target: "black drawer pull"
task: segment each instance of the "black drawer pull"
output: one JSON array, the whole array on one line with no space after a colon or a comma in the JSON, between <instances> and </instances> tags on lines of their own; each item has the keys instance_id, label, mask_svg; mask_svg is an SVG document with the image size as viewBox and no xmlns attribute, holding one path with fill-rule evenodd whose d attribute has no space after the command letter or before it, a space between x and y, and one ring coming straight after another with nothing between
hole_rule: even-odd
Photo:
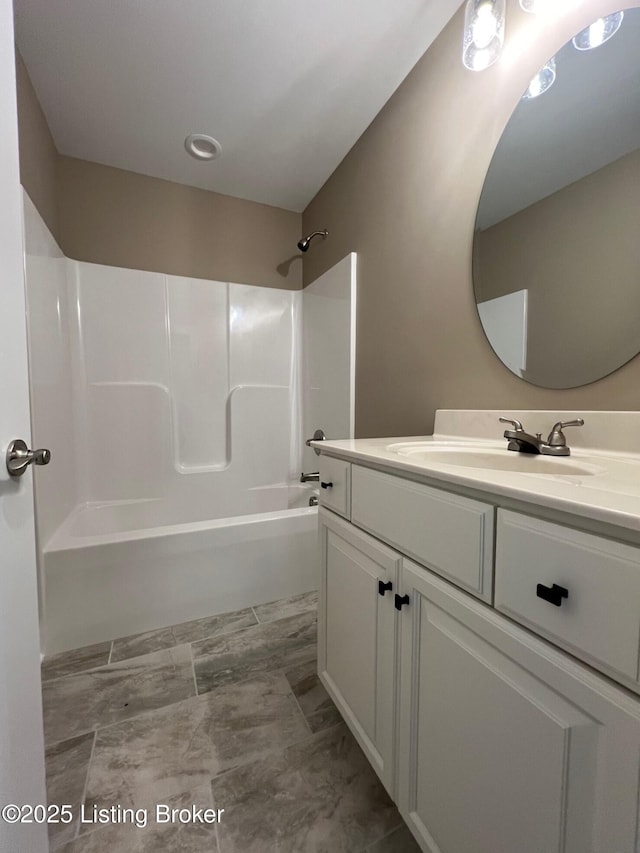
<instances>
[{"instance_id":1,"label":"black drawer pull","mask_svg":"<svg viewBox=\"0 0 640 853\"><path fill-rule=\"evenodd\" d=\"M394 605L397 610L401 612L403 605L409 605L410 601L408 593L403 596L396 594L395 599Z\"/></svg>"},{"instance_id":2,"label":"black drawer pull","mask_svg":"<svg viewBox=\"0 0 640 853\"><path fill-rule=\"evenodd\" d=\"M381 579L378 582L378 589L379 595L384 596L387 590L392 591L393 585L391 581L385 583Z\"/></svg>"},{"instance_id":3,"label":"black drawer pull","mask_svg":"<svg viewBox=\"0 0 640 853\"><path fill-rule=\"evenodd\" d=\"M321 482L320 484L323 489L329 489L333 487L333 483L331 482Z\"/></svg>"},{"instance_id":4,"label":"black drawer pull","mask_svg":"<svg viewBox=\"0 0 640 853\"><path fill-rule=\"evenodd\" d=\"M554 584L550 587L545 586L542 584L538 584L536 590L537 597L538 597L558 607L561 606L563 599L568 598L569 593L567 589L561 586Z\"/></svg>"}]
</instances>

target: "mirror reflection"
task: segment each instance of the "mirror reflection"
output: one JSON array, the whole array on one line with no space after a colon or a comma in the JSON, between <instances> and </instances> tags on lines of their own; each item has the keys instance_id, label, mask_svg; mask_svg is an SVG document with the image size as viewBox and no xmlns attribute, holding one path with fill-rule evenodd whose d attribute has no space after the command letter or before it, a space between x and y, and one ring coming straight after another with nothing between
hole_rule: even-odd
<instances>
[{"instance_id":1,"label":"mirror reflection","mask_svg":"<svg viewBox=\"0 0 640 853\"><path fill-rule=\"evenodd\" d=\"M616 29L607 17L580 33L544 64L521 98L501 138L488 171L478 210L473 252L473 277L476 301L483 328L495 352L510 370L533 384L551 388L569 388L592 382L616 370L640 351L640 31L640 7L618 13Z\"/></svg>"}]
</instances>

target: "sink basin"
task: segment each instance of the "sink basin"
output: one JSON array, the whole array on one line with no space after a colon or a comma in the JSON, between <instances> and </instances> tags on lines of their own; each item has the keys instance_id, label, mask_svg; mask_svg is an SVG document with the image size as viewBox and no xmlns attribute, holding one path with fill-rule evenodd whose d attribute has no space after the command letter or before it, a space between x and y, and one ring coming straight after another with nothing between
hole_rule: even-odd
<instances>
[{"instance_id":1,"label":"sink basin","mask_svg":"<svg viewBox=\"0 0 640 853\"><path fill-rule=\"evenodd\" d=\"M497 448L477 447L459 444L442 444L421 442L389 445L388 450L404 457L408 457L414 462L437 465L447 465L478 469L495 470L527 474L582 477L601 473L601 469L593 465L575 461L570 457L555 457L536 454L524 454Z\"/></svg>"}]
</instances>

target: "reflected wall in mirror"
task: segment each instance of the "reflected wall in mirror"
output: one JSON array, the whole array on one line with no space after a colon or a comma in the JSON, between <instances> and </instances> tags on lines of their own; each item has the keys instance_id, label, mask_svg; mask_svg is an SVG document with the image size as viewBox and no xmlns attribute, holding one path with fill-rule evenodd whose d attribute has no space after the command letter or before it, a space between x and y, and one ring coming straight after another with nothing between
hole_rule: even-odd
<instances>
[{"instance_id":1,"label":"reflected wall in mirror","mask_svg":"<svg viewBox=\"0 0 640 853\"><path fill-rule=\"evenodd\" d=\"M480 319L493 349L509 369L530 383L549 388L569 388L589 383L611 373L640 352L640 49L640 8L625 10L623 23L611 39L592 50L577 50L571 40L555 55L556 79L539 97L524 97L518 104L498 144L486 178L478 210L473 251L473 281Z\"/></svg>"}]
</instances>

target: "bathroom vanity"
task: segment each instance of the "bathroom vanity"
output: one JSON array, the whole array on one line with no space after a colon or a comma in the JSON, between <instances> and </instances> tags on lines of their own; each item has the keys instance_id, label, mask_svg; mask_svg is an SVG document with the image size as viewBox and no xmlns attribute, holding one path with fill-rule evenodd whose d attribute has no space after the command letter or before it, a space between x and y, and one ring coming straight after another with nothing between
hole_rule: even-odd
<instances>
[{"instance_id":1,"label":"bathroom vanity","mask_svg":"<svg viewBox=\"0 0 640 853\"><path fill-rule=\"evenodd\" d=\"M558 460L508 451L496 412L440 412L434 436L420 439L328 441L314 444L320 451L320 551L319 676L424 851L438 853L637 853L639 848L640 744L640 458L629 451L640 428L639 413L583 413L586 427L566 435L572 455ZM543 432L557 419L555 412L510 413Z\"/></svg>"}]
</instances>

